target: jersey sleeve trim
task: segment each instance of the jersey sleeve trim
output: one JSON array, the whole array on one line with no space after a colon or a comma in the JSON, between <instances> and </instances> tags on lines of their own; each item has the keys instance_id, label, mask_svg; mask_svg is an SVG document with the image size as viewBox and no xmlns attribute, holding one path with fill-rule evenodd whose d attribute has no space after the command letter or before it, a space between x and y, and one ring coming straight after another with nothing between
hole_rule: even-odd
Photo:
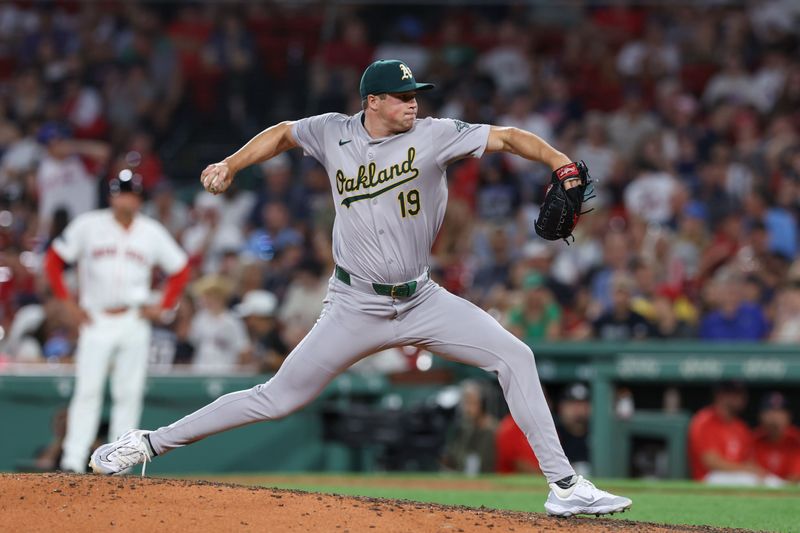
<instances>
[{"instance_id":1,"label":"jersey sleeve trim","mask_svg":"<svg viewBox=\"0 0 800 533\"><path fill-rule=\"evenodd\" d=\"M44 270L54 296L58 299L63 300L67 300L72 297L63 279L63 271L65 266L65 262L55 249L51 246L47 252L44 263Z\"/></svg>"},{"instance_id":2,"label":"jersey sleeve trim","mask_svg":"<svg viewBox=\"0 0 800 533\"><path fill-rule=\"evenodd\" d=\"M173 309L176 305L181 294L190 277L191 270L187 262L182 269L168 278L163 293L162 303L161 305L163 309Z\"/></svg>"}]
</instances>

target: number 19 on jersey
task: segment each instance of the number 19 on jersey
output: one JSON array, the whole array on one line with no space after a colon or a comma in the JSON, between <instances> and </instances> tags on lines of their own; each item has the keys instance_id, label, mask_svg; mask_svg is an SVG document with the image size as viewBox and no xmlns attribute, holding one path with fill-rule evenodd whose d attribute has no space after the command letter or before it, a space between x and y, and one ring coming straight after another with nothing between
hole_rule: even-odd
<instances>
[{"instance_id":1,"label":"number 19 on jersey","mask_svg":"<svg viewBox=\"0 0 800 533\"><path fill-rule=\"evenodd\" d=\"M404 219L408 216L413 216L418 214L420 210L419 190L413 189L407 192L401 191L398 197L401 215Z\"/></svg>"}]
</instances>

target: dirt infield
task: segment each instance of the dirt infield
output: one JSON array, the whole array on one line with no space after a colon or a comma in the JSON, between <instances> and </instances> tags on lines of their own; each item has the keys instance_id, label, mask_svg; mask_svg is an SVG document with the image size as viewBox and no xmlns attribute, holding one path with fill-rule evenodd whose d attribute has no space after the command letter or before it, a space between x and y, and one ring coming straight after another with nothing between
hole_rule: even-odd
<instances>
[{"instance_id":1,"label":"dirt infield","mask_svg":"<svg viewBox=\"0 0 800 533\"><path fill-rule=\"evenodd\" d=\"M0 478L0 531L57 531L61 533L95 531L133 532L156 531L160 533L193 531L326 532L532 532L610 532L617 531L662 532L689 531L704 532L735 531L706 527L672 526L590 518L556 519L537 514L439 505L398 500L319 494L288 490L196 481L150 478L60 474L2 474Z\"/></svg>"}]
</instances>

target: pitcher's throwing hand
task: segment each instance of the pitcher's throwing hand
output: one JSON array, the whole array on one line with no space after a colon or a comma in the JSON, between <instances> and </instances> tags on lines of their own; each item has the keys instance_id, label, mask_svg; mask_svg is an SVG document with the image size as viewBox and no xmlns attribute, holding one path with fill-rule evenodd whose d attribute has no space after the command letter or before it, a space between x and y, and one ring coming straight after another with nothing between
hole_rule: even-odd
<instances>
[{"instance_id":1,"label":"pitcher's throwing hand","mask_svg":"<svg viewBox=\"0 0 800 533\"><path fill-rule=\"evenodd\" d=\"M223 161L218 163L211 164L204 169L201 175L201 181L205 189L212 194L218 194L224 192L230 185L232 181L232 174L229 168L228 163Z\"/></svg>"}]
</instances>

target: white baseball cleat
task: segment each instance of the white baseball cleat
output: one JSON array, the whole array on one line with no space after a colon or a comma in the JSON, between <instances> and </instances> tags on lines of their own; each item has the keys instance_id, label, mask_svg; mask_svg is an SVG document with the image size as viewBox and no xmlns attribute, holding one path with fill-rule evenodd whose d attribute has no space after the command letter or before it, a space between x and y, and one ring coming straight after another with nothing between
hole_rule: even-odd
<instances>
[{"instance_id":1,"label":"white baseball cleat","mask_svg":"<svg viewBox=\"0 0 800 533\"><path fill-rule=\"evenodd\" d=\"M551 490L544 506L547 514L551 516L568 517L581 514L593 514L597 516L627 511L632 505L632 500L597 489L592 483L579 475L575 484L564 490L554 483L550 483Z\"/></svg>"},{"instance_id":2,"label":"white baseball cleat","mask_svg":"<svg viewBox=\"0 0 800 533\"><path fill-rule=\"evenodd\" d=\"M94 473L109 475L116 475L125 473L138 464L143 464L142 476L145 475L146 463L152 460L152 454L149 446L145 441L144 436L151 432L144 430L129 430L116 441L99 446L92 454L89 464Z\"/></svg>"}]
</instances>

